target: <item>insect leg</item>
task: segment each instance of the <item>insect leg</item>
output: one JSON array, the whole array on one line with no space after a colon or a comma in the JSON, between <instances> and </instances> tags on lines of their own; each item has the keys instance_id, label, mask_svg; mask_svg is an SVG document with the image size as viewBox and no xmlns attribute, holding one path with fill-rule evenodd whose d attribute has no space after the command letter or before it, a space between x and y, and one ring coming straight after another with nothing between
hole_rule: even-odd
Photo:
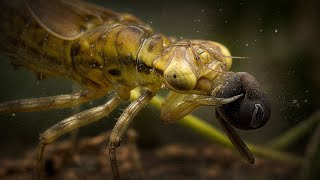
<instances>
[{"instance_id":1,"label":"insect leg","mask_svg":"<svg viewBox=\"0 0 320 180\"><path fill-rule=\"evenodd\" d=\"M91 100L96 99L104 95L105 95L105 93L93 91L82 91L84 92L80 92L72 94L59 95L55 96L45 97L30 99L23 99L10 101L2 103L0 103L0 112L22 112L41 111L55 109L59 109L71 107L78 106Z\"/></svg>"},{"instance_id":2,"label":"insect leg","mask_svg":"<svg viewBox=\"0 0 320 180\"><path fill-rule=\"evenodd\" d=\"M126 108L118 120L113 129L110 138L109 147L109 151L110 161L112 169L113 175L114 180L118 180L120 179L117 162L116 157L116 148L120 146L121 140L133 119L141 109L145 107L149 101L153 98L154 95L155 94L149 91L146 91L143 93L134 101Z\"/></svg>"},{"instance_id":3,"label":"insect leg","mask_svg":"<svg viewBox=\"0 0 320 180\"><path fill-rule=\"evenodd\" d=\"M43 155L44 149L46 145L51 143L61 136L62 135L82 126L84 126L100 119L107 116L119 105L121 101L119 97L113 97L113 98L103 105L89 109L85 111L81 112L70 117L65 119L62 121L54 125L50 128L40 135L40 141L38 146L36 164L37 177L41 179L42 176L43 178Z\"/></svg>"}]
</instances>

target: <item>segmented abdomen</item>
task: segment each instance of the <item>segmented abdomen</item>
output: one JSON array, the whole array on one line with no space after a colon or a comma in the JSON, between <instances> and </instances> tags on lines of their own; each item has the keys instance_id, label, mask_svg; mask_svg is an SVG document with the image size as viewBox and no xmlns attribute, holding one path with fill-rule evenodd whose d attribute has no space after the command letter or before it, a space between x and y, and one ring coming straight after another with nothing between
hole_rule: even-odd
<instances>
[{"instance_id":1,"label":"segmented abdomen","mask_svg":"<svg viewBox=\"0 0 320 180\"><path fill-rule=\"evenodd\" d=\"M113 25L104 25L86 33L81 37L74 41L70 53L71 54L70 63L77 73L82 76L82 80L84 84L88 84L89 81L99 87L119 86L119 84L129 88L133 88L140 85L145 87L149 85L152 86L160 84L159 77L153 72L153 62L156 56L164 50L165 46L171 42L166 37L160 34L154 34L150 28L142 25L118 23Z\"/></svg>"}]
</instances>

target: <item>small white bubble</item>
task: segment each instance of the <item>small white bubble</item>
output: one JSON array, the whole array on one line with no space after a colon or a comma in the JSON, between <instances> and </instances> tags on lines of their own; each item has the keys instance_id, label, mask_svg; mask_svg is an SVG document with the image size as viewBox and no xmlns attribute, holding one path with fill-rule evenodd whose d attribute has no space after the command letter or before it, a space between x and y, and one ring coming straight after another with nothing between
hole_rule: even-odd
<instances>
[{"instance_id":1,"label":"small white bubble","mask_svg":"<svg viewBox=\"0 0 320 180\"><path fill-rule=\"evenodd\" d=\"M14 113L10 114L14 117L17 115Z\"/></svg>"},{"instance_id":2,"label":"small white bubble","mask_svg":"<svg viewBox=\"0 0 320 180\"><path fill-rule=\"evenodd\" d=\"M225 24L229 23L228 22L228 20L225 20Z\"/></svg>"},{"instance_id":3,"label":"small white bubble","mask_svg":"<svg viewBox=\"0 0 320 180\"><path fill-rule=\"evenodd\" d=\"M263 32L263 29L261 29L258 31Z\"/></svg>"},{"instance_id":4,"label":"small white bubble","mask_svg":"<svg viewBox=\"0 0 320 180\"><path fill-rule=\"evenodd\" d=\"M205 12L205 10L203 9L201 9L201 12Z\"/></svg>"},{"instance_id":5,"label":"small white bubble","mask_svg":"<svg viewBox=\"0 0 320 180\"><path fill-rule=\"evenodd\" d=\"M150 25L151 24L154 22L150 21Z\"/></svg>"},{"instance_id":6,"label":"small white bubble","mask_svg":"<svg viewBox=\"0 0 320 180\"><path fill-rule=\"evenodd\" d=\"M276 35L278 33L278 29L275 29L274 32Z\"/></svg>"},{"instance_id":7,"label":"small white bubble","mask_svg":"<svg viewBox=\"0 0 320 180\"><path fill-rule=\"evenodd\" d=\"M223 10L224 9L220 8L219 11L222 12Z\"/></svg>"},{"instance_id":8,"label":"small white bubble","mask_svg":"<svg viewBox=\"0 0 320 180\"><path fill-rule=\"evenodd\" d=\"M179 39L182 40L183 38L183 36L180 36Z\"/></svg>"},{"instance_id":9,"label":"small white bubble","mask_svg":"<svg viewBox=\"0 0 320 180\"><path fill-rule=\"evenodd\" d=\"M250 44L246 43L245 46L248 47L249 45Z\"/></svg>"},{"instance_id":10,"label":"small white bubble","mask_svg":"<svg viewBox=\"0 0 320 180\"><path fill-rule=\"evenodd\" d=\"M201 31L197 30L196 32L199 33Z\"/></svg>"}]
</instances>

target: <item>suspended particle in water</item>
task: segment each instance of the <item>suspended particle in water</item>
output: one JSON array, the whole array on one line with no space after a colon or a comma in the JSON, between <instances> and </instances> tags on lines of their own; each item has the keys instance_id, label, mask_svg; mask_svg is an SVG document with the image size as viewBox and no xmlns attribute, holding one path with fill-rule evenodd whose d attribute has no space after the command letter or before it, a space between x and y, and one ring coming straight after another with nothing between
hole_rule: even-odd
<instances>
[{"instance_id":1,"label":"suspended particle in water","mask_svg":"<svg viewBox=\"0 0 320 180\"><path fill-rule=\"evenodd\" d=\"M295 107L300 107L300 105L297 100L294 99L292 102Z\"/></svg>"}]
</instances>

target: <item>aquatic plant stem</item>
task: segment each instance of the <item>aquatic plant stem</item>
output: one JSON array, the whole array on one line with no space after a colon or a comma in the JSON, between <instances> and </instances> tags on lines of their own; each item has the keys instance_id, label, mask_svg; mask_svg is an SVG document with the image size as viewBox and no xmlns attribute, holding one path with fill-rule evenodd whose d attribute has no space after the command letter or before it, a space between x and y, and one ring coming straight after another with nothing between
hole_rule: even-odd
<instances>
[{"instance_id":1,"label":"aquatic plant stem","mask_svg":"<svg viewBox=\"0 0 320 180\"><path fill-rule=\"evenodd\" d=\"M210 124L192 115L188 115L178 121L179 124L183 126L187 127L207 138L213 141L230 149L235 150L234 146L232 144L228 138L227 136ZM298 157L285 152L278 151L269 148L256 145L250 143L246 143L250 150L256 155L283 162L295 165L299 165L302 161L302 159ZM163 97L157 96L151 100L150 104L158 109L160 109L163 101ZM131 92L131 98L133 99L138 98L139 94L136 90Z\"/></svg>"},{"instance_id":2,"label":"aquatic plant stem","mask_svg":"<svg viewBox=\"0 0 320 180\"><path fill-rule=\"evenodd\" d=\"M310 117L302 122L296 126L283 133L278 137L274 138L269 144L268 142L268 147L271 147L275 149L283 149L291 145L295 142L301 138L312 129L320 122L320 111L316 111L318 112L313 113Z\"/></svg>"}]
</instances>

